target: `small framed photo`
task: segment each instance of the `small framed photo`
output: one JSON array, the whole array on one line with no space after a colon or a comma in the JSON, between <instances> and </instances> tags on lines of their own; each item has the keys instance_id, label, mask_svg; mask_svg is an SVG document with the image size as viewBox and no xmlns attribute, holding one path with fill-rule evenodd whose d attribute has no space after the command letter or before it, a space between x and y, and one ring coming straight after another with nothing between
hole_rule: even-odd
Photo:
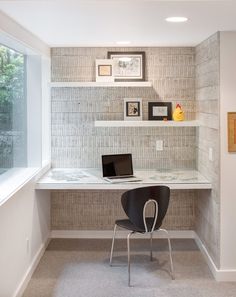
<instances>
[{"instance_id":1,"label":"small framed photo","mask_svg":"<svg viewBox=\"0 0 236 297\"><path fill-rule=\"evenodd\" d=\"M114 61L114 75L115 81L144 81L145 79L145 52L108 52L108 58Z\"/></svg>"},{"instance_id":2,"label":"small framed photo","mask_svg":"<svg viewBox=\"0 0 236 297\"><path fill-rule=\"evenodd\" d=\"M96 62L96 82L114 82L113 69L113 61L109 59L97 59Z\"/></svg>"},{"instance_id":3,"label":"small framed photo","mask_svg":"<svg viewBox=\"0 0 236 297\"><path fill-rule=\"evenodd\" d=\"M125 98L124 101L124 120L138 120L138 121L142 120L142 99L138 98Z\"/></svg>"},{"instance_id":4,"label":"small framed photo","mask_svg":"<svg viewBox=\"0 0 236 297\"><path fill-rule=\"evenodd\" d=\"M236 112L228 112L228 152L236 152Z\"/></svg>"},{"instance_id":5,"label":"small framed photo","mask_svg":"<svg viewBox=\"0 0 236 297\"><path fill-rule=\"evenodd\" d=\"M148 102L148 119L151 120L172 120L172 103L170 102Z\"/></svg>"}]
</instances>

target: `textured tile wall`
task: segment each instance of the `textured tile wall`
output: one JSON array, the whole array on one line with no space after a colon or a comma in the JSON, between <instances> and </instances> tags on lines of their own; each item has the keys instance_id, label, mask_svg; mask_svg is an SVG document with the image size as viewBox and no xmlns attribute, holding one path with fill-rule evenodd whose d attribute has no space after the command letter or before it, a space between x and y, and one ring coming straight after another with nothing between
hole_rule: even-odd
<instances>
[{"instance_id":1,"label":"textured tile wall","mask_svg":"<svg viewBox=\"0 0 236 297\"><path fill-rule=\"evenodd\" d=\"M51 224L53 230L111 230L114 226L115 219L120 219L126 217L121 206L120 197L123 192L121 191L54 191L51 195ZM171 198L167 216L166 217L163 226L172 230L193 230L195 215L195 195L194 191L187 190L184 196L182 191L175 190L171 192Z\"/></svg>"},{"instance_id":2,"label":"textured tile wall","mask_svg":"<svg viewBox=\"0 0 236 297\"><path fill-rule=\"evenodd\" d=\"M209 253L217 266L219 267L220 251L220 214L219 179L219 99L219 58L219 35L217 33L196 47L196 103L197 115L201 122L202 127L199 128L197 137L198 137L197 145L198 147L198 170L209 179L212 181L213 189L212 191L201 191L199 194L196 205L196 230L203 243L205 244ZM208 156L209 152L209 148L213 148L213 161L210 161Z\"/></svg>"},{"instance_id":3,"label":"textured tile wall","mask_svg":"<svg viewBox=\"0 0 236 297\"><path fill-rule=\"evenodd\" d=\"M122 48L52 48L52 81L95 81L95 58L106 58L108 50L131 51L146 51L146 80L152 81L153 88L52 88L52 167L94 167L101 168L101 154L132 152L134 168L168 169L181 168L196 168L196 128L108 128L94 127L94 120L123 120L123 98L143 98L143 119L147 119L147 102L157 100L170 101L174 104L181 103L186 113L186 119L195 119L195 48L138 48L132 49ZM121 214L120 201L120 191L110 194L103 192L80 192L76 193L66 192L56 192L52 194L52 229L111 229L115 219ZM167 223L171 229L192 229L194 220L194 192L180 191L174 197L172 207L168 212ZM164 151L158 153L155 149L155 142L158 138L164 140ZM89 214L89 222L85 214ZM115 199L115 204L111 202Z\"/></svg>"},{"instance_id":4,"label":"textured tile wall","mask_svg":"<svg viewBox=\"0 0 236 297\"><path fill-rule=\"evenodd\" d=\"M134 167L139 168L195 168L196 164L195 135L195 128L184 128L180 129L170 128L163 129L149 128L106 128L94 127L94 120L123 120L123 98L143 98L143 120L148 118L147 102L159 100L166 101L172 101L174 105L178 102L182 104L185 111L187 120L195 118L194 77L194 48L135 48L135 50L144 50L146 54L146 79L152 81L154 88L52 88L52 166L57 167L100 167L101 154L131 152L134 159ZM52 53L52 81L95 81L95 58L106 58L108 48L53 48ZM155 150L155 139L163 139L165 149L161 153Z\"/></svg>"}]
</instances>

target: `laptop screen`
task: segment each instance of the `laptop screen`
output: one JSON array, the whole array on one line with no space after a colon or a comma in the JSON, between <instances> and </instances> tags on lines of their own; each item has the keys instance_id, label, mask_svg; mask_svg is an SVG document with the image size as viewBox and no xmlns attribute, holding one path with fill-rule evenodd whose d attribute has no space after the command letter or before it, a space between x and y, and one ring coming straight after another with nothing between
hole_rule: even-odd
<instances>
[{"instance_id":1,"label":"laptop screen","mask_svg":"<svg viewBox=\"0 0 236 297\"><path fill-rule=\"evenodd\" d=\"M132 156L131 154L118 154L114 155L102 155L102 159L103 177L123 176L128 175L133 175Z\"/></svg>"}]
</instances>

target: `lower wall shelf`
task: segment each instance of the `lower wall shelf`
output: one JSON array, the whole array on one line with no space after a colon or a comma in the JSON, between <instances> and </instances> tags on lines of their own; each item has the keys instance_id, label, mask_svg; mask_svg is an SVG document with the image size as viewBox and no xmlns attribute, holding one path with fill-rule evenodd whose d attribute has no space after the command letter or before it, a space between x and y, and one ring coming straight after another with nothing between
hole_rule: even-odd
<instances>
[{"instance_id":1,"label":"lower wall shelf","mask_svg":"<svg viewBox=\"0 0 236 297\"><path fill-rule=\"evenodd\" d=\"M95 127L198 127L200 126L199 121L195 120L191 120L193 121L183 121L179 122L173 121L95 121Z\"/></svg>"}]
</instances>

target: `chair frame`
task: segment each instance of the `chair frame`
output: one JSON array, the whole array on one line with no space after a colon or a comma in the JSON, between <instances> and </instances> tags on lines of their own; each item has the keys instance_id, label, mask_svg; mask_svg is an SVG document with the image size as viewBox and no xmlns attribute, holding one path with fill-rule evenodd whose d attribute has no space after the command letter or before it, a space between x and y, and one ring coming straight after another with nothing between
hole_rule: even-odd
<instances>
[{"instance_id":1,"label":"chair frame","mask_svg":"<svg viewBox=\"0 0 236 297\"><path fill-rule=\"evenodd\" d=\"M130 288L131 284L130 263L130 239L133 234L138 233L145 234L149 233L150 235L150 261L153 261L153 233L156 232L161 231L165 233L167 237L169 250L170 266L170 274L172 279L175 280L174 271L172 256L172 250L169 232L165 229L161 228L156 230L154 230L157 219L158 213L158 204L156 200L150 199L145 203L143 210L143 219L145 230L145 232L140 233L142 232L131 231L127 236L127 251L128 271L128 285ZM152 226L151 231L148 230L146 220L146 209L149 203L154 203L155 209L154 221ZM112 266L113 254L114 248L114 244L117 228L117 224L115 224L113 232L113 236L110 255L110 266Z\"/></svg>"}]
</instances>

